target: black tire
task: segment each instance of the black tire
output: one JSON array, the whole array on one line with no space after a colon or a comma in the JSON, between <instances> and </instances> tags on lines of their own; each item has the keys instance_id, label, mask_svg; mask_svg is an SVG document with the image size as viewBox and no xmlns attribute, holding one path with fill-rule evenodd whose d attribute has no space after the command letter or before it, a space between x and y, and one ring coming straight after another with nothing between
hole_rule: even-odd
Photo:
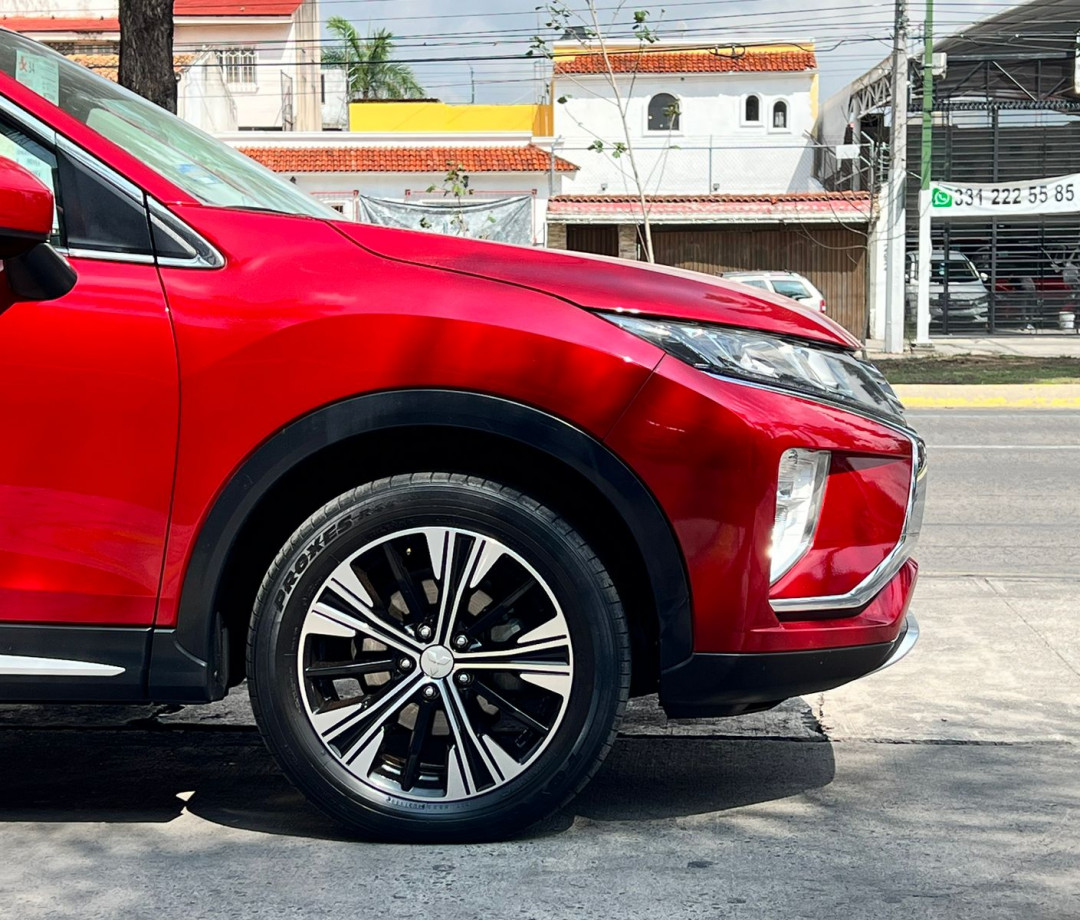
<instances>
[{"instance_id":1,"label":"black tire","mask_svg":"<svg viewBox=\"0 0 1080 920\"><path fill-rule=\"evenodd\" d=\"M297 530L272 563L258 594L249 636L247 673L254 712L267 745L290 780L326 814L367 838L418 841L468 841L507 838L557 810L588 783L610 748L628 695L630 676L629 630L617 592L602 562L568 522L540 503L504 485L460 474L416 473L366 483L324 506ZM522 588L506 589L523 575Z\"/></svg>"}]
</instances>

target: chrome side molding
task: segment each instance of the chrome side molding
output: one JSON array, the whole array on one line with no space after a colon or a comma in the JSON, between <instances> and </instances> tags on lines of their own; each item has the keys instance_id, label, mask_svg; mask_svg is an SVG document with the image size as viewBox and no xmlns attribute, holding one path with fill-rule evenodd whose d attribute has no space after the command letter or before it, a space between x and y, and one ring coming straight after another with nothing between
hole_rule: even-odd
<instances>
[{"instance_id":1,"label":"chrome side molding","mask_svg":"<svg viewBox=\"0 0 1080 920\"><path fill-rule=\"evenodd\" d=\"M14 655L0 655L0 676L69 677L100 677L105 678L119 676L125 672L125 668L118 666L93 662Z\"/></svg>"}]
</instances>

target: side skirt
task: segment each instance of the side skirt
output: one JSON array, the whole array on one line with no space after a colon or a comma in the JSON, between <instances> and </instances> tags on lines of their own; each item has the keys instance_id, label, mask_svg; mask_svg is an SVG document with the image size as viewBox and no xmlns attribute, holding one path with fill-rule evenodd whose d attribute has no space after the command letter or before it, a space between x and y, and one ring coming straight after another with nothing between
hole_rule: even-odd
<instances>
[{"instance_id":1,"label":"side skirt","mask_svg":"<svg viewBox=\"0 0 1080 920\"><path fill-rule=\"evenodd\" d=\"M146 699L146 671L152 630L147 628L87 627L21 624L0 624L0 701L51 702L96 702L137 701Z\"/></svg>"}]
</instances>

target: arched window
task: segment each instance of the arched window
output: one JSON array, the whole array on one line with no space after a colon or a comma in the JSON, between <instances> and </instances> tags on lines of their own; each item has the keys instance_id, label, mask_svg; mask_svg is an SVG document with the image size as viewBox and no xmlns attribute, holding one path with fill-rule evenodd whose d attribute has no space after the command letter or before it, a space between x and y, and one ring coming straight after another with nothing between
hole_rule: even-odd
<instances>
[{"instance_id":1,"label":"arched window","mask_svg":"<svg viewBox=\"0 0 1080 920\"><path fill-rule=\"evenodd\" d=\"M760 123L761 118L760 109L760 98L756 95L750 95L746 97L744 105L744 122L754 124Z\"/></svg>"},{"instance_id":2,"label":"arched window","mask_svg":"<svg viewBox=\"0 0 1080 920\"><path fill-rule=\"evenodd\" d=\"M782 101L778 101L773 104L772 125L773 129L786 129L788 126L788 107L786 102Z\"/></svg>"},{"instance_id":3,"label":"arched window","mask_svg":"<svg viewBox=\"0 0 1080 920\"><path fill-rule=\"evenodd\" d=\"M673 95L666 93L659 93L650 100L648 108L648 131L678 131L680 126L680 112L678 99Z\"/></svg>"}]
</instances>

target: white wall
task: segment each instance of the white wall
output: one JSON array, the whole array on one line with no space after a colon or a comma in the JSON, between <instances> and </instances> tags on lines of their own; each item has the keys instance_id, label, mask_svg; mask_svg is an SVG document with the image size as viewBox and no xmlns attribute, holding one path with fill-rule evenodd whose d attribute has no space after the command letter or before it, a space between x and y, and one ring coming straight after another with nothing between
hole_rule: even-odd
<instances>
[{"instance_id":1,"label":"white wall","mask_svg":"<svg viewBox=\"0 0 1080 920\"><path fill-rule=\"evenodd\" d=\"M348 130L349 114L346 82L344 69L340 67L327 67L322 69L321 75L325 90L322 103L322 125L323 129Z\"/></svg>"},{"instance_id":2,"label":"white wall","mask_svg":"<svg viewBox=\"0 0 1080 920\"><path fill-rule=\"evenodd\" d=\"M305 23L275 21L253 17L222 18L218 20L185 18L177 20L174 46L177 53L191 53L203 48L245 47L256 49L256 83L251 86L229 85L229 91L237 107L237 127L243 129L282 128L284 99L282 74L288 75L292 82L293 118L296 130L318 130L321 126L320 86L317 79L318 65L310 56L318 50L314 44L298 44L296 39L309 29Z\"/></svg>"},{"instance_id":3,"label":"white wall","mask_svg":"<svg viewBox=\"0 0 1080 920\"><path fill-rule=\"evenodd\" d=\"M639 169L650 194L773 193L813 190L811 145L813 73L754 74L638 74L628 106L628 126ZM559 153L580 167L579 174L564 179L564 194L636 193L627 156L616 158L586 149L599 137L608 148L623 137L622 123L605 75L563 76L556 77L554 98L567 97L566 103L555 105L555 134L560 140ZM678 131L649 131L648 103L658 93L669 93L677 98L681 116ZM745 98L751 93L760 96L760 124L747 124L743 118ZM787 128L772 128L773 105L779 100L787 104ZM620 77L620 85L629 92L630 77Z\"/></svg>"},{"instance_id":4,"label":"white wall","mask_svg":"<svg viewBox=\"0 0 1080 920\"><path fill-rule=\"evenodd\" d=\"M199 53L189 68L185 70L178 84L177 103L177 113L179 117L207 132L213 133L237 131L237 106L224 80L217 51L205 51Z\"/></svg>"}]
</instances>

